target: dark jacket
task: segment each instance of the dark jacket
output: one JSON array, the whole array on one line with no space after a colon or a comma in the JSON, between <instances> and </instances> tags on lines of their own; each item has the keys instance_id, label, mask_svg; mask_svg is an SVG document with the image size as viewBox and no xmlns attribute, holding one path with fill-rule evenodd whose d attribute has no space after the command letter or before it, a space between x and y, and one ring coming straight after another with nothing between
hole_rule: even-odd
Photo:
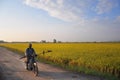
<instances>
[{"instance_id":1,"label":"dark jacket","mask_svg":"<svg viewBox=\"0 0 120 80\"><path fill-rule=\"evenodd\" d=\"M34 49L32 48L27 48L26 51L25 55L26 57L30 57L36 54Z\"/></svg>"}]
</instances>

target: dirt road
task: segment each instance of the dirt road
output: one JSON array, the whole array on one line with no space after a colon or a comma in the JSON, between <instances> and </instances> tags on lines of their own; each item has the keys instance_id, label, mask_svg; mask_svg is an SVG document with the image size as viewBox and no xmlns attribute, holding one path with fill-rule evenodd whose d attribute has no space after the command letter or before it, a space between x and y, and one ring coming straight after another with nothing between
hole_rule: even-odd
<instances>
[{"instance_id":1,"label":"dirt road","mask_svg":"<svg viewBox=\"0 0 120 80\"><path fill-rule=\"evenodd\" d=\"M91 76L80 74L73 73L68 71L63 70L59 68L54 67L47 64L39 63L38 62L39 73L38 77L35 77L33 73L34 72L28 71L26 70L25 67L24 63L19 59L20 57L21 56L4 48L0 47L0 80L104 80L102 79L97 77Z\"/></svg>"}]
</instances>

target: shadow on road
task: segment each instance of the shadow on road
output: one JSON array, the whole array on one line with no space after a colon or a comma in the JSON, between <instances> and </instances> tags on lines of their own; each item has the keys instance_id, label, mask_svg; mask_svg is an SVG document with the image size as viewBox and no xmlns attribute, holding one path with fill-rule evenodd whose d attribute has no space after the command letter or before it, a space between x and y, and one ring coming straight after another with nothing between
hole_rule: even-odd
<instances>
[{"instance_id":1,"label":"shadow on road","mask_svg":"<svg viewBox=\"0 0 120 80\"><path fill-rule=\"evenodd\" d=\"M0 67L0 80L3 80L3 76L1 66Z\"/></svg>"},{"instance_id":2,"label":"shadow on road","mask_svg":"<svg viewBox=\"0 0 120 80\"><path fill-rule=\"evenodd\" d=\"M0 80L22 80L22 79L14 74L15 71L7 67L5 64L1 63L0 66Z\"/></svg>"},{"instance_id":3,"label":"shadow on road","mask_svg":"<svg viewBox=\"0 0 120 80\"><path fill-rule=\"evenodd\" d=\"M53 72L43 71L39 71L39 73L38 77L46 78L59 79L76 79L77 80L78 76L79 75L71 74L69 73L71 72Z\"/></svg>"}]
</instances>

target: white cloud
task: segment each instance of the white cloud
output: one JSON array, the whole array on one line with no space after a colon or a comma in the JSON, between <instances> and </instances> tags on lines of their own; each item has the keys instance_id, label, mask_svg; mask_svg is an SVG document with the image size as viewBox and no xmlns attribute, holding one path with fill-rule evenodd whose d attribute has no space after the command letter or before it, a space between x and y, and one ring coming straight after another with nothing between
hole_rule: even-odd
<instances>
[{"instance_id":1,"label":"white cloud","mask_svg":"<svg viewBox=\"0 0 120 80\"><path fill-rule=\"evenodd\" d=\"M106 13L112 10L116 5L117 0L94 0L96 1L90 0L24 0L24 3L29 6L36 8L41 9L47 12L48 12L49 15L55 18L65 21L69 22L73 22L77 23L84 24L84 23L87 19L90 16L88 15L92 13L97 14L101 14ZM94 13L92 9L93 9L94 7L95 11ZM97 16L93 16L94 19Z\"/></svg>"},{"instance_id":2,"label":"white cloud","mask_svg":"<svg viewBox=\"0 0 120 80\"><path fill-rule=\"evenodd\" d=\"M53 16L51 17L57 17L55 18L61 19L65 21L71 21L78 20L79 19L77 14L76 16L76 13L72 12L72 8L73 9L71 5L68 3L68 7L67 5L63 5L65 4L65 0L25 0L25 4L26 4L30 6L45 10L46 11L50 14L49 15Z\"/></svg>"},{"instance_id":3,"label":"white cloud","mask_svg":"<svg viewBox=\"0 0 120 80\"><path fill-rule=\"evenodd\" d=\"M96 12L97 12L97 14L103 14L103 13L106 13L112 10L117 4L115 3L116 0L115 1L114 0L98 0L98 3L95 9ZM114 1L114 2L113 2Z\"/></svg>"},{"instance_id":4,"label":"white cloud","mask_svg":"<svg viewBox=\"0 0 120 80\"><path fill-rule=\"evenodd\" d=\"M34 7L40 9L47 11L50 16L66 21L71 22L75 21L74 22L78 21L81 22L85 21L84 20L84 9L89 8L90 4L91 1L92 3L92 0L73 0L75 1L71 0L24 0L24 1L26 5Z\"/></svg>"}]
</instances>

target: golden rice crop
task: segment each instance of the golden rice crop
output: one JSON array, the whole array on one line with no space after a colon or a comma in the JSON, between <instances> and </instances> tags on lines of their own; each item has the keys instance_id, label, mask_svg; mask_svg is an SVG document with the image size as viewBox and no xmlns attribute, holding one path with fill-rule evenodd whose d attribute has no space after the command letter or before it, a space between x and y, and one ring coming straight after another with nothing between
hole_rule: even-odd
<instances>
[{"instance_id":1,"label":"golden rice crop","mask_svg":"<svg viewBox=\"0 0 120 80\"><path fill-rule=\"evenodd\" d=\"M97 70L97 71L110 73L116 76L120 76L120 43L44 43L46 44L40 43L33 43L33 46L36 52L40 57L53 62L56 63L58 63L62 65L76 66L81 67L79 66L85 67L91 69ZM28 44L26 43L8 43L6 44L0 44L3 46L11 48L18 50L22 52L25 52L25 50L28 46ZM46 50L50 50L52 51L51 53L47 53L44 55L41 53L44 51L48 51Z\"/></svg>"}]
</instances>

